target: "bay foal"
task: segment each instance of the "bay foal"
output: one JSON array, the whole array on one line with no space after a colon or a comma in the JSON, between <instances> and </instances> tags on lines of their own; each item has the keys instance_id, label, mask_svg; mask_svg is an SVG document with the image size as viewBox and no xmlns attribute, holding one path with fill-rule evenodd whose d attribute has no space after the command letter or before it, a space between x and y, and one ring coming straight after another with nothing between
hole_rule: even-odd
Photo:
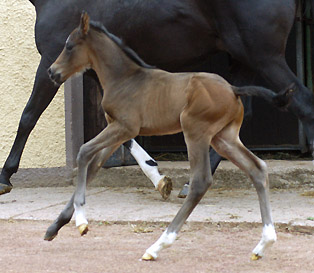
<instances>
[{"instance_id":1,"label":"bay foal","mask_svg":"<svg viewBox=\"0 0 314 273\"><path fill-rule=\"evenodd\" d=\"M172 134L183 131L189 157L191 173L191 187L188 195L183 205L170 225L158 240L150 247L146 251L142 259L147 260L153 260L157 258L159 251L173 243L179 231L186 220L208 189L212 182L208 149L210 144L222 156L230 160L247 174L255 185L259 198L263 227L262 239L253 251L253 259L262 257L264 250L276 240L276 235L271 215L268 190L268 177L265 163L244 147L239 138L239 132L243 117L243 106L238 95L239 89L232 86L218 75L205 73L170 73L150 67L143 62L131 49L123 45L119 39L110 33L99 23L90 22L88 14L82 13L80 25L70 35L61 54L48 70L51 79L60 84L77 72L81 72L87 68L92 68L96 72L104 91L102 105L109 125L101 133L81 147L77 158L78 172L78 181L76 190L68 204L56 220L48 229L45 236L45 240L51 240L55 237L62 226L69 222L74 212L76 223L82 236L88 231L88 225L83 208L85 201L86 184L114 151L123 143L139 135L146 136Z\"/></svg>"}]
</instances>

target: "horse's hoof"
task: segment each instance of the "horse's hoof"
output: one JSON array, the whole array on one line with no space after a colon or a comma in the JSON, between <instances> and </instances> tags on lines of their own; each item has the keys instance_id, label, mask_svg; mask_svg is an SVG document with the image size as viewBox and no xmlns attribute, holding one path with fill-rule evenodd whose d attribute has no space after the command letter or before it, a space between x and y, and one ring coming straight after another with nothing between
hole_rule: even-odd
<instances>
[{"instance_id":1,"label":"horse's hoof","mask_svg":"<svg viewBox=\"0 0 314 273\"><path fill-rule=\"evenodd\" d=\"M1 183L0 184L0 195L2 195L8 193L12 190L13 186L11 184L9 185Z\"/></svg>"},{"instance_id":2,"label":"horse's hoof","mask_svg":"<svg viewBox=\"0 0 314 273\"><path fill-rule=\"evenodd\" d=\"M263 257L257 254L253 253L251 257L251 260L254 261L258 260L262 258Z\"/></svg>"},{"instance_id":3,"label":"horse's hoof","mask_svg":"<svg viewBox=\"0 0 314 273\"><path fill-rule=\"evenodd\" d=\"M145 261L154 261L155 259L153 256L147 253L146 253L142 256L142 260Z\"/></svg>"},{"instance_id":4,"label":"horse's hoof","mask_svg":"<svg viewBox=\"0 0 314 273\"><path fill-rule=\"evenodd\" d=\"M86 224L80 224L82 225L78 226L79 231L82 237L84 235L88 232L88 225Z\"/></svg>"},{"instance_id":5,"label":"horse's hoof","mask_svg":"<svg viewBox=\"0 0 314 273\"><path fill-rule=\"evenodd\" d=\"M178 195L178 198L186 198L187 194L188 196L189 188L189 184L185 184L181 190Z\"/></svg>"},{"instance_id":6,"label":"horse's hoof","mask_svg":"<svg viewBox=\"0 0 314 273\"><path fill-rule=\"evenodd\" d=\"M157 188L161 195L164 200L168 199L171 193L172 189L172 181L169 177L165 176L159 181Z\"/></svg>"},{"instance_id":7,"label":"horse's hoof","mask_svg":"<svg viewBox=\"0 0 314 273\"><path fill-rule=\"evenodd\" d=\"M44 237L44 240L48 241L52 241L57 235L58 234L50 235L46 233Z\"/></svg>"}]
</instances>

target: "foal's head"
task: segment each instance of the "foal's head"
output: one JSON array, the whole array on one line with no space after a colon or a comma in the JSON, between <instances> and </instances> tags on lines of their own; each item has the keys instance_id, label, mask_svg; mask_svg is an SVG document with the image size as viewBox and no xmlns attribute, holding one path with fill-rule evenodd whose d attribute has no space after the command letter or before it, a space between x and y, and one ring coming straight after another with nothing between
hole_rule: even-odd
<instances>
[{"instance_id":1,"label":"foal's head","mask_svg":"<svg viewBox=\"0 0 314 273\"><path fill-rule=\"evenodd\" d=\"M48 73L50 77L55 83L59 85L66 81L70 77L75 73L84 71L86 69L90 68L91 64L91 61L89 57L89 50L86 42L86 38L89 32L89 17L87 13L83 12L80 20L80 24L69 36L66 42L63 50L55 62L51 66L48 70Z\"/></svg>"}]
</instances>

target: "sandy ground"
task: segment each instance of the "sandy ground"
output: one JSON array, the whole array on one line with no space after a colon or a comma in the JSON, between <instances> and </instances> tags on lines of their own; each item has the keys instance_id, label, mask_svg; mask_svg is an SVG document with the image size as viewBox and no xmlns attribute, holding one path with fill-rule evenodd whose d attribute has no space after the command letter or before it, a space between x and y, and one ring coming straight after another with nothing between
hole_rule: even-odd
<instances>
[{"instance_id":1,"label":"sandy ground","mask_svg":"<svg viewBox=\"0 0 314 273\"><path fill-rule=\"evenodd\" d=\"M63 228L56 239L51 242L44 241L43 236L50 222L48 221L14 220L0 220L1 230L0 238L1 246L0 262L1 262L0 272L28 273L53 272L87 272L91 273L106 272L117 272L121 273L134 272L181 272L269 272L299 272L314 272L314 237L308 232L291 232L284 228L278 228L278 242L269 250L264 258L258 261L250 261L251 251L259 241L262 227L250 224L212 224L192 223L185 225L178 239L171 248L162 251L159 258L153 262L145 262L140 259L146 248L150 246L161 234L165 228L165 224L142 223L124 224L115 224L97 221L90 223L90 232L82 238L72 223Z\"/></svg>"},{"instance_id":2,"label":"sandy ground","mask_svg":"<svg viewBox=\"0 0 314 273\"><path fill-rule=\"evenodd\" d=\"M41 188L16 188L9 194L0 196L0 273L40 273L44 272L65 273L69 272L100 273L126 273L130 272L161 273L233 272L240 273L244 272L291 273L314 272L314 190L307 189L272 190L270 196L274 219L277 226L278 240L262 260L250 261L251 252L260 239L262 229L256 192L252 189L242 189L230 190L214 189L209 191L192 214L173 246L161 252L156 262L145 262L140 260L146 249L157 240L182 205L183 200L176 197L175 190L168 201L161 200L160 194L152 189L135 187L125 188L93 187L88 189L86 210L90 232L82 238L72 222L63 228L56 239L51 242L44 241L43 237L48 227L61 211L74 191L73 187Z\"/></svg>"}]
</instances>

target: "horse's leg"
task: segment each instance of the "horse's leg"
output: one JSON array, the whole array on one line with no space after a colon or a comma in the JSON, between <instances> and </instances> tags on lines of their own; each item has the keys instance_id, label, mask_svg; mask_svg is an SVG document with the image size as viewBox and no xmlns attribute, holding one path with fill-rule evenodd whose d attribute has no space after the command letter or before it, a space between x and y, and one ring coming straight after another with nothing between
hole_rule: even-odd
<instances>
[{"instance_id":1,"label":"horse's leg","mask_svg":"<svg viewBox=\"0 0 314 273\"><path fill-rule=\"evenodd\" d=\"M124 142L135 137L138 133L133 127L131 132L124 126L121 125L117 122L113 122L108 124L106 128L94 138L88 142L82 145L79 151L77 158L78 173L77 178L77 185L74 198L74 204L76 224L82 236L88 231L87 222L83 207L85 203L85 197L87 174L88 165L96 154L100 151L106 148L109 148L110 154L120 145Z\"/></svg>"},{"instance_id":2,"label":"horse's leg","mask_svg":"<svg viewBox=\"0 0 314 273\"><path fill-rule=\"evenodd\" d=\"M250 152L241 142L237 133L240 127L234 123L232 123L213 138L212 145L216 150L219 153L224 157L228 159L244 171L253 182L258 195L262 220L263 226L263 230L262 237L258 245L254 248L252 257L253 261L262 257L266 248L272 245L276 240L276 235L272 218L269 197L269 184L267 171L267 167L264 161L263 161Z\"/></svg>"},{"instance_id":3,"label":"horse's leg","mask_svg":"<svg viewBox=\"0 0 314 273\"><path fill-rule=\"evenodd\" d=\"M70 221L73 215L74 211L74 195L73 193L72 197L58 217L49 227L46 232L44 239L50 241L54 239L57 235L59 230ZM119 146L113 146L104 149L100 151L95 155L91 161L91 162L88 167L87 174L87 184L92 180L97 172L105 162L112 154L118 147Z\"/></svg>"},{"instance_id":4,"label":"horse's leg","mask_svg":"<svg viewBox=\"0 0 314 273\"><path fill-rule=\"evenodd\" d=\"M160 175L157 162L147 154L145 150L133 139L128 141L123 144L126 148L128 148L131 154L135 159L139 165L146 176L151 180L155 187L160 193L163 198L166 199L169 197L172 189L172 182L170 178L164 175Z\"/></svg>"},{"instance_id":5,"label":"horse's leg","mask_svg":"<svg viewBox=\"0 0 314 273\"><path fill-rule=\"evenodd\" d=\"M43 56L38 67L33 89L32 93L24 110L21 117L16 137L13 146L7 159L2 170L0 177L0 194L2 194L10 192L12 188L12 184L10 182L10 178L13 173L17 172L19 165L22 153L29 135L37 122L40 116L49 104L55 95L58 89L58 86L54 85L49 78L46 71L50 64Z\"/></svg>"},{"instance_id":6,"label":"horse's leg","mask_svg":"<svg viewBox=\"0 0 314 273\"><path fill-rule=\"evenodd\" d=\"M209 138L204 137L198 139L194 139L185 134L185 139L187 146L191 171L191 183L188 195L179 211L164 233L161 236L152 246L148 248L142 258L144 260L155 260L157 257L159 252L163 249L171 246L176 239L177 235L184 223L212 183L212 177L210 169L210 162L208 150L209 144Z\"/></svg>"},{"instance_id":7,"label":"horse's leg","mask_svg":"<svg viewBox=\"0 0 314 273\"><path fill-rule=\"evenodd\" d=\"M290 69L287 64L284 58L267 58L264 64L259 67L258 66L258 70L263 77L274 87L275 91L279 91L284 89L293 82L296 84L296 90L293 94L291 100L288 110L294 113L301 121L311 149L314 149L314 95L312 91L305 87Z\"/></svg>"},{"instance_id":8,"label":"horse's leg","mask_svg":"<svg viewBox=\"0 0 314 273\"><path fill-rule=\"evenodd\" d=\"M57 236L58 232L61 228L62 227L68 223L69 223L73 215L74 211L73 203L74 199L74 194L73 194L70 200L65 207L58 217L49 227L46 232L45 237L44 235L44 240L50 241L54 239Z\"/></svg>"}]
</instances>

